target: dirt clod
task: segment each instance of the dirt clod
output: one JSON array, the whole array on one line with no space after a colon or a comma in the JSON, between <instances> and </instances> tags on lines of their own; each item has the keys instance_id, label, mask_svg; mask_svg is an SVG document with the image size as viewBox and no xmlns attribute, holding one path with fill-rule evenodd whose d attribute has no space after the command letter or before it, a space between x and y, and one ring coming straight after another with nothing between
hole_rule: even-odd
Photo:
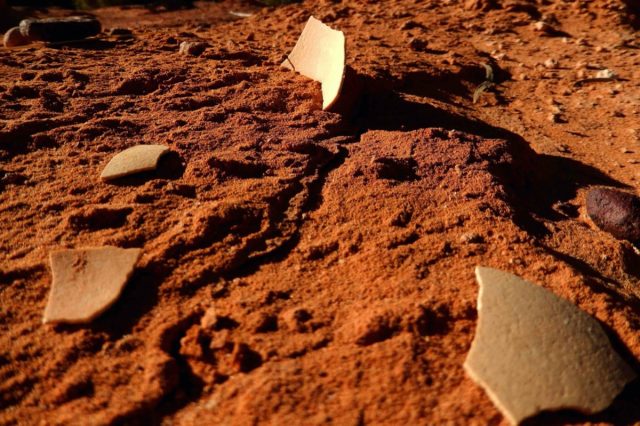
<instances>
[{"instance_id":1,"label":"dirt clod","mask_svg":"<svg viewBox=\"0 0 640 426\"><path fill-rule=\"evenodd\" d=\"M632 242L640 242L640 198L634 194L611 188L594 188L588 192L586 200L587 212L589 216L598 227L619 239L628 240Z\"/></svg>"}]
</instances>

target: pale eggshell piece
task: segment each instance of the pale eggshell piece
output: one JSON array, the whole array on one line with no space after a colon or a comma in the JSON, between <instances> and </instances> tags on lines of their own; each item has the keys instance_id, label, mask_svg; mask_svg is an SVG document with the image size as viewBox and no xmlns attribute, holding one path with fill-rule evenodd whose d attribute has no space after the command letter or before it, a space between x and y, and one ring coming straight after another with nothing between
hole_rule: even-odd
<instances>
[{"instance_id":1,"label":"pale eggshell piece","mask_svg":"<svg viewBox=\"0 0 640 426\"><path fill-rule=\"evenodd\" d=\"M19 27L13 27L6 32L3 38L3 43L5 47L13 47L26 45L31 42L29 38L22 35Z\"/></svg>"},{"instance_id":2,"label":"pale eggshell piece","mask_svg":"<svg viewBox=\"0 0 640 426\"><path fill-rule=\"evenodd\" d=\"M475 337L464 365L465 370L487 393L496 406L512 424L518 424L527 418L545 410L574 409L587 414L596 413L608 407L626 384L637 376L613 349L600 323L568 301L541 287L506 272L486 267L476 267L476 277L480 287L478 302L479 318Z\"/></svg>"},{"instance_id":3,"label":"pale eggshell piece","mask_svg":"<svg viewBox=\"0 0 640 426\"><path fill-rule=\"evenodd\" d=\"M133 174L157 169L156 168L159 160L161 156L169 151L169 148L163 145L138 145L127 149L119 153L112 158L101 173L101 179L106 181Z\"/></svg>"},{"instance_id":4,"label":"pale eggshell piece","mask_svg":"<svg viewBox=\"0 0 640 426\"><path fill-rule=\"evenodd\" d=\"M106 246L93 248L59 250L50 253L50 261L52 272L52 285L47 305L45 309L43 319L43 323L85 323L89 322L98 316L111 306L119 297L141 254L141 250L136 248L128 249Z\"/></svg>"},{"instance_id":5,"label":"pale eggshell piece","mask_svg":"<svg viewBox=\"0 0 640 426\"><path fill-rule=\"evenodd\" d=\"M323 99L323 110L329 110L339 97L345 74L345 35L340 31L332 29L314 17L310 17L306 24L304 29L292 51L282 65L316 81L320 82Z\"/></svg>"}]
</instances>

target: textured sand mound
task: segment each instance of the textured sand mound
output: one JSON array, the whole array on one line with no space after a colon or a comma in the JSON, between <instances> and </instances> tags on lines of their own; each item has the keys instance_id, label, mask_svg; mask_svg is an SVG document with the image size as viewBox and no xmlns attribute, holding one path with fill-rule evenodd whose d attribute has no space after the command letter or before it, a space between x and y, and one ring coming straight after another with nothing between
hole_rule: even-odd
<instances>
[{"instance_id":1,"label":"textured sand mound","mask_svg":"<svg viewBox=\"0 0 640 426\"><path fill-rule=\"evenodd\" d=\"M484 392L465 375L463 366L477 321L474 267L480 264L504 270L542 285L601 321L625 360L633 366L640 355L638 290L640 257L631 245L597 229L584 215L584 193L593 185L637 187L638 96L635 40L622 2L439 2L309 1L276 9L254 10L243 2L197 3L197 9L155 14L141 8L98 10L103 28L130 27L134 38L106 35L79 44L0 49L0 217L5 225L0 232L0 423L106 424L127 423L225 424L284 423L387 424L498 423L503 419ZM117 303L87 326L41 325L51 281L47 260L52 249L105 246L142 249L142 257ZM346 33L347 62L361 79L364 93L349 118L322 110L321 85L279 67L311 15ZM168 146L154 170L103 183L99 175L114 154L139 144ZM550 415L552 421L632 423L640 418L638 385L631 384L605 413L591 418L561 413ZM491 65L497 85L472 102L473 92L486 78L484 64ZM622 80L576 84L599 71L611 68ZM566 36L542 35L533 25L543 18ZM181 42L207 43L200 55L180 54ZM254 12L242 20L229 11Z\"/></svg>"}]
</instances>

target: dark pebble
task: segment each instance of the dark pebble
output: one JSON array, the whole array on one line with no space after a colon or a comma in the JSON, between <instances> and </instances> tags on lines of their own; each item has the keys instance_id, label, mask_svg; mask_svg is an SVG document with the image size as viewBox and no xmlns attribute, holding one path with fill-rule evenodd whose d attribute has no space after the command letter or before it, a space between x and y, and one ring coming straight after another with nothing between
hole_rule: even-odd
<instances>
[{"instance_id":1,"label":"dark pebble","mask_svg":"<svg viewBox=\"0 0 640 426\"><path fill-rule=\"evenodd\" d=\"M69 17L65 18L27 19L20 22L19 28L22 35L32 40L54 42L74 40L78 40L97 35L101 30L101 24L97 19L90 17Z\"/></svg>"},{"instance_id":2,"label":"dark pebble","mask_svg":"<svg viewBox=\"0 0 640 426\"><path fill-rule=\"evenodd\" d=\"M590 190L587 195L587 212L589 216L598 227L619 239L628 240L632 242L640 242L640 198L633 194L615 189L609 188L596 188Z\"/></svg>"}]
</instances>

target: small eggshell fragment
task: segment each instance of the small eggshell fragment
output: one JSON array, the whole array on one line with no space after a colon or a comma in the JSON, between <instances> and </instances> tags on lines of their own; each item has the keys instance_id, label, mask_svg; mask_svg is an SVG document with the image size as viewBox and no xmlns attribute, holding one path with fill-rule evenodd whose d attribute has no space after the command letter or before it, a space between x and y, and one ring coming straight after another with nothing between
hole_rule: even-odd
<instances>
[{"instance_id":1,"label":"small eggshell fragment","mask_svg":"<svg viewBox=\"0 0 640 426\"><path fill-rule=\"evenodd\" d=\"M5 47L14 47L26 45L30 43L30 39L21 34L19 27L13 27L6 32L3 39L3 43Z\"/></svg>"},{"instance_id":2,"label":"small eggshell fragment","mask_svg":"<svg viewBox=\"0 0 640 426\"><path fill-rule=\"evenodd\" d=\"M100 177L103 181L107 181L133 174L148 171L155 170L161 156L169 151L168 147L161 145L137 145L120 152L111 159L102 172Z\"/></svg>"}]
</instances>

